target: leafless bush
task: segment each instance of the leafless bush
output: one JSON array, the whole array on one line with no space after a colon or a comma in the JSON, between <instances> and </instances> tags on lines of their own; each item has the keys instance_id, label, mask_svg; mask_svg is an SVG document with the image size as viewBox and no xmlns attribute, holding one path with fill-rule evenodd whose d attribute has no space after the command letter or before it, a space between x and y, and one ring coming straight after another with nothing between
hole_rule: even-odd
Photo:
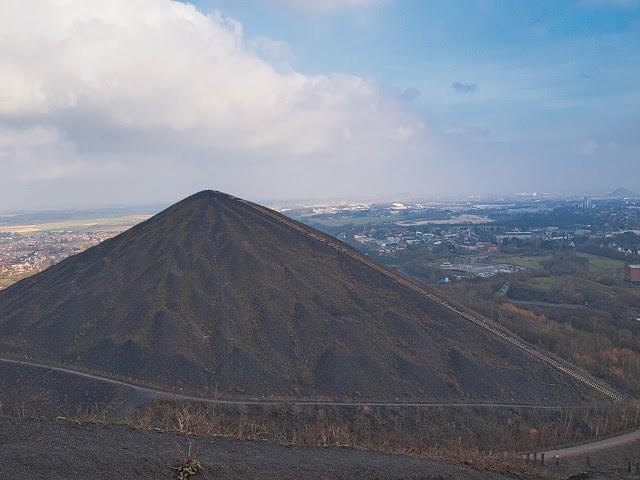
<instances>
[{"instance_id":1,"label":"leafless bush","mask_svg":"<svg viewBox=\"0 0 640 480\"><path fill-rule=\"evenodd\" d=\"M506 472L534 474L541 474L542 472L539 467L533 464L527 463L523 456L515 452L485 451L475 448L468 447L454 443L448 443L446 444L428 448L418 454L417 456L445 462L468 466L480 470L488 470ZM411 453L399 451L394 453Z\"/></svg>"},{"instance_id":2,"label":"leafless bush","mask_svg":"<svg viewBox=\"0 0 640 480\"><path fill-rule=\"evenodd\" d=\"M155 411L151 406L141 411L134 411L128 414L126 418L123 422L137 429L150 430L154 428L154 419Z\"/></svg>"},{"instance_id":3,"label":"leafless bush","mask_svg":"<svg viewBox=\"0 0 640 480\"><path fill-rule=\"evenodd\" d=\"M27 410L26 410L24 402L20 403L22 404L17 404L17 403L13 405L13 416L17 418L26 418L27 416Z\"/></svg>"},{"instance_id":4,"label":"leafless bush","mask_svg":"<svg viewBox=\"0 0 640 480\"><path fill-rule=\"evenodd\" d=\"M89 408L78 408L75 414L68 416L75 420L86 423L105 423L107 420L107 415L97 404Z\"/></svg>"},{"instance_id":5,"label":"leafless bush","mask_svg":"<svg viewBox=\"0 0 640 480\"><path fill-rule=\"evenodd\" d=\"M183 404L178 407L174 407L169 405L163 405L159 406L162 425L165 430L200 436L229 436L228 428L224 424L222 416L218 414L215 406L203 406L187 404Z\"/></svg>"}]
</instances>

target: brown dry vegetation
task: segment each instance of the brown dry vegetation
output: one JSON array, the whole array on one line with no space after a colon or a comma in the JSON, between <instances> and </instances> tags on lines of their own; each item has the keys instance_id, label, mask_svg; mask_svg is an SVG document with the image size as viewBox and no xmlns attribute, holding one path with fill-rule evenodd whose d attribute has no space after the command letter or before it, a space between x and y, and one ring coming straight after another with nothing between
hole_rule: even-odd
<instances>
[{"instance_id":1,"label":"brown dry vegetation","mask_svg":"<svg viewBox=\"0 0 640 480\"><path fill-rule=\"evenodd\" d=\"M515 444L507 445L511 435L509 429L486 424L486 436L481 439L482 448L473 444L461 429L459 438L444 440L434 430L424 429L421 435L416 431L416 422L437 421L438 416L408 409L393 411L365 406L349 412L344 409L307 409L285 405L277 407L261 408L207 406L161 402L129 416L124 423L139 429L178 433L196 437L222 437L247 441L260 441L292 446L346 447L435 460L482 470L558 478L565 478L571 469L554 470L534 463L518 452ZM600 413L588 408L581 411L567 410L556 415L555 423L539 424L539 429L532 426L526 430L526 439L519 450L529 452L540 451L534 446L553 442L542 441L545 429L549 432L554 428L565 431L563 441L581 438L575 431L592 421L619 422L624 422L634 408L609 409ZM78 422L103 421L101 417L85 414L73 419Z\"/></svg>"},{"instance_id":2,"label":"brown dry vegetation","mask_svg":"<svg viewBox=\"0 0 640 480\"><path fill-rule=\"evenodd\" d=\"M126 426L56 420L2 419L0 423L0 478L63 478L71 480L127 478L146 479L177 478L177 469L184 463L189 452L204 470L202 475L192 477L225 480L315 480L319 478L330 478L338 480L385 480L428 479L487 480L520 478L511 473L482 470L419 458L365 451L346 447L331 448L307 446L283 446L261 441L241 441L226 437L202 437L173 433L147 431Z\"/></svg>"},{"instance_id":3,"label":"brown dry vegetation","mask_svg":"<svg viewBox=\"0 0 640 480\"><path fill-rule=\"evenodd\" d=\"M158 427L164 430L201 435L219 435L242 439L265 440L285 444L333 446L346 446L429 457L440 451L445 451L455 446L465 451L498 452L534 452L558 446L602 439L619 432L637 429L640 425L640 404L545 411L518 408L440 407L381 407L377 406L325 407L294 406L285 404L278 406L251 406L237 407L168 403L164 402L130 416L128 421L150 428Z\"/></svg>"},{"instance_id":4,"label":"brown dry vegetation","mask_svg":"<svg viewBox=\"0 0 640 480\"><path fill-rule=\"evenodd\" d=\"M476 407L459 405L441 406L387 406L360 404L341 406L296 405L293 398L276 404L234 405L197 403L182 405L159 399L149 392L57 371L1 362L0 367L0 400L5 406L5 411L20 416L56 416L98 418L117 420L124 418L141 426L183 431L208 428L193 433L237 436L241 438L260 438L283 443L342 444L376 449L406 451L455 443L470 449L479 448L496 451L533 451L576 442L596 440L621 431L640 427L640 407L636 402L621 405L573 407L549 409L518 407Z\"/></svg>"},{"instance_id":5,"label":"brown dry vegetation","mask_svg":"<svg viewBox=\"0 0 640 480\"><path fill-rule=\"evenodd\" d=\"M269 410L229 409L225 407L167 403L162 402L143 410L132 413L124 420L113 422L118 425L128 425L136 429L159 432L172 432L197 437L221 437L238 440L266 442L290 446L346 447L433 460L470 467L474 469L523 474L541 474L543 470L529 462L521 455L512 450L485 448L470 445L467 439L462 439L434 442L434 438L414 437L415 433L405 428L400 419L383 419L380 413L365 406L352 416L336 410L316 409L314 417L308 412L285 405ZM109 422L104 414L94 411L83 411L73 415L55 417L60 421L65 420L80 426L93 423L108 424ZM17 408L13 418L30 418L29 414ZM363 417L371 417L372 422L363 421Z\"/></svg>"},{"instance_id":6,"label":"brown dry vegetation","mask_svg":"<svg viewBox=\"0 0 640 480\"><path fill-rule=\"evenodd\" d=\"M551 446L598 439L620 430L637 428L640 421L640 404L549 410L535 410L523 408L421 407L386 407L363 405L347 407L303 406L287 403L259 406L188 404L157 400L130 411L123 418L116 415L135 392L122 392L122 387L111 386L104 389L100 396L113 398L113 405L86 406L86 392L91 392L101 384L58 372L43 371L40 376L30 374L40 385L40 391L27 385L22 374L16 377L17 385L10 385L5 380L12 376L5 370L3 392L14 391L24 398L4 403L12 416L22 418L42 415L45 410L34 408L33 398L49 403L62 402L58 408L51 404L46 411L60 411L58 415L82 425L91 422L126 424L138 429L174 432L197 437L219 437L302 446L340 446L440 460L476 468L505 472L536 472L518 453L540 451ZM42 385L54 386L65 392L76 392L76 397L42 391ZM29 367L12 367L18 370Z\"/></svg>"}]
</instances>

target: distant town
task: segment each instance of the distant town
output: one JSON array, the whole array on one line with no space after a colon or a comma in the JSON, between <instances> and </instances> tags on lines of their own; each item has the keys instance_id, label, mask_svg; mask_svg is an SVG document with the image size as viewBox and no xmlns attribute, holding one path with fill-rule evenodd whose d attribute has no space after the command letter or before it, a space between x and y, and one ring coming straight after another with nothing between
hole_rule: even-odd
<instances>
[{"instance_id":1,"label":"distant town","mask_svg":"<svg viewBox=\"0 0 640 480\"><path fill-rule=\"evenodd\" d=\"M488 276L519 271L527 267L481 260L497 252L529 246L546 249L561 248L576 249L624 260L631 264L640 264L640 195L620 189L609 195L597 197L565 197L541 194L525 194L502 198L488 199L473 197L460 200L376 202L344 202L296 204L273 207L282 213L331 234L368 254L390 261L402 251L421 249L457 259L441 261L437 266L444 271L453 271L456 276ZM37 223L26 228L13 225L0 215L0 289L116 235L149 216L137 213L124 219L120 216L92 223L87 219L79 230L67 223L40 229ZM83 215L90 220L92 211ZM82 216L75 212L74 217Z\"/></svg>"},{"instance_id":2,"label":"distant town","mask_svg":"<svg viewBox=\"0 0 640 480\"><path fill-rule=\"evenodd\" d=\"M0 279L18 279L40 271L47 267L60 261L67 257L81 252L121 232L116 230L108 232L86 232L82 233L65 231L41 232L36 232L28 234L8 233L0 233ZM7 286L0 285L0 289Z\"/></svg>"},{"instance_id":3,"label":"distant town","mask_svg":"<svg viewBox=\"0 0 640 480\"><path fill-rule=\"evenodd\" d=\"M25 212L0 215L0 290L23 278L39 272L52 265L70 256L81 252L124 231L134 225L150 217L150 215L135 209L123 213L119 208L115 210Z\"/></svg>"},{"instance_id":4,"label":"distant town","mask_svg":"<svg viewBox=\"0 0 640 480\"><path fill-rule=\"evenodd\" d=\"M628 191L618 192L600 197L567 197L533 194L491 200L470 198L463 201L415 202L328 204L281 208L283 213L336 236L367 254L376 256L386 264L406 250L426 250L457 259L455 265L447 261L438 265L444 270L453 270L464 276L483 276L520 271L522 267L506 264L473 261L479 258L490 258L492 254L526 249L548 251L558 248L572 249L632 262L640 262L640 197Z\"/></svg>"}]
</instances>

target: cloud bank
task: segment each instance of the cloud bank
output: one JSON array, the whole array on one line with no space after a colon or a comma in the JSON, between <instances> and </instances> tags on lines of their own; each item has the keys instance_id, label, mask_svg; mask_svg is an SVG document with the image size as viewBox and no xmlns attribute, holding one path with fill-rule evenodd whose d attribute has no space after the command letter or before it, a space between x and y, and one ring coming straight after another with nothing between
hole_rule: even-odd
<instances>
[{"instance_id":1,"label":"cloud bank","mask_svg":"<svg viewBox=\"0 0 640 480\"><path fill-rule=\"evenodd\" d=\"M87 194L109 198L117 188L125 202L134 199L127 189L137 188L138 194L174 198L157 192L170 187L179 195L200 187L238 188L237 194L271 196L337 194L349 188L349 176L366 169L378 169L392 157L428 148L421 119L403 109L402 102L371 81L350 75L303 75L290 69L291 54L286 45L266 38L246 39L240 23L217 12L206 16L191 5L165 0L111 0L107 2L88 0L9 0L0 4L0 76L3 86L0 96L0 162L13 186L4 195L25 202L25 188L35 188L58 196ZM363 180L374 182L372 189L384 185L364 173ZM412 89L406 96L417 96Z\"/></svg>"}]
</instances>

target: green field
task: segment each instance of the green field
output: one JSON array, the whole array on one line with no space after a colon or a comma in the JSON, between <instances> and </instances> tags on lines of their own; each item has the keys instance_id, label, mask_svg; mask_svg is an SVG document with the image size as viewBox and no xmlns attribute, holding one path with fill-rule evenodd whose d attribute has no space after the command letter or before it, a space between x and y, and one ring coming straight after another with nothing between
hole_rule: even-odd
<instances>
[{"instance_id":1,"label":"green field","mask_svg":"<svg viewBox=\"0 0 640 480\"><path fill-rule=\"evenodd\" d=\"M594 255L580 252L576 252L576 255L583 258L587 258L589 261L589 271L593 273L610 275L616 277L618 269L624 267L625 263L624 261Z\"/></svg>"},{"instance_id":2,"label":"green field","mask_svg":"<svg viewBox=\"0 0 640 480\"><path fill-rule=\"evenodd\" d=\"M0 287L7 287L15 283L15 281L10 279L0 279Z\"/></svg>"},{"instance_id":3,"label":"green field","mask_svg":"<svg viewBox=\"0 0 640 480\"><path fill-rule=\"evenodd\" d=\"M538 288L546 290L553 290L561 288L565 283L565 278L561 276L550 276L548 277L534 277L529 279L528 283Z\"/></svg>"},{"instance_id":4,"label":"green field","mask_svg":"<svg viewBox=\"0 0 640 480\"><path fill-rule=\"evenodd\" d=\"M542 262L551 258L550 256L538 256L516 255L508 255L496 254L488 257L488 261L499 264L509 264L526 268L529 268L533 270L542 270L543 268L540 262Z\"/></svg>"},{"instance_id":5,"label":"green field","mask_svg":"<svg viewBox=\"0 0 640 480\"><path fill-rule=\"evenodd\" d=\"M591 288L595 289L606 290L611 290L611 287L602 284L588 279L577 277L573 277L576 285L578 286Z\"/></svg>"},{"instance_id":6,"label":"green field","mask_svg":"<svg viewBox=\"0 0 640 480\"><path fill-rule=\"evenodd\" d=\"M618 269L624 267L625 262L613 259L580 252L576 252L576 255L582 258L587 258L589 262L589 271L598 274L609 275L615 278L617 275ZM505 263L528 268L535 270L543 270L541 263L551 258L550 256L505 255L495 254L488 257L488 260L495 263Z\"/></svg>"},{"instance_id":7,"label":"green field","mask_svg":"<svg viewBox=\"0 0 640 480\"><path fill-rule=\"evenodd\" d=\"M572 276L550 276L548 277L534 277L529 279L528 283L533 286L545 290L554 290L561 289L566 283L568 278L572 278L576 286L580 286L600 290L606 290L611 288L599 283L583 278Z\"/></svg>"}]
</instances>

